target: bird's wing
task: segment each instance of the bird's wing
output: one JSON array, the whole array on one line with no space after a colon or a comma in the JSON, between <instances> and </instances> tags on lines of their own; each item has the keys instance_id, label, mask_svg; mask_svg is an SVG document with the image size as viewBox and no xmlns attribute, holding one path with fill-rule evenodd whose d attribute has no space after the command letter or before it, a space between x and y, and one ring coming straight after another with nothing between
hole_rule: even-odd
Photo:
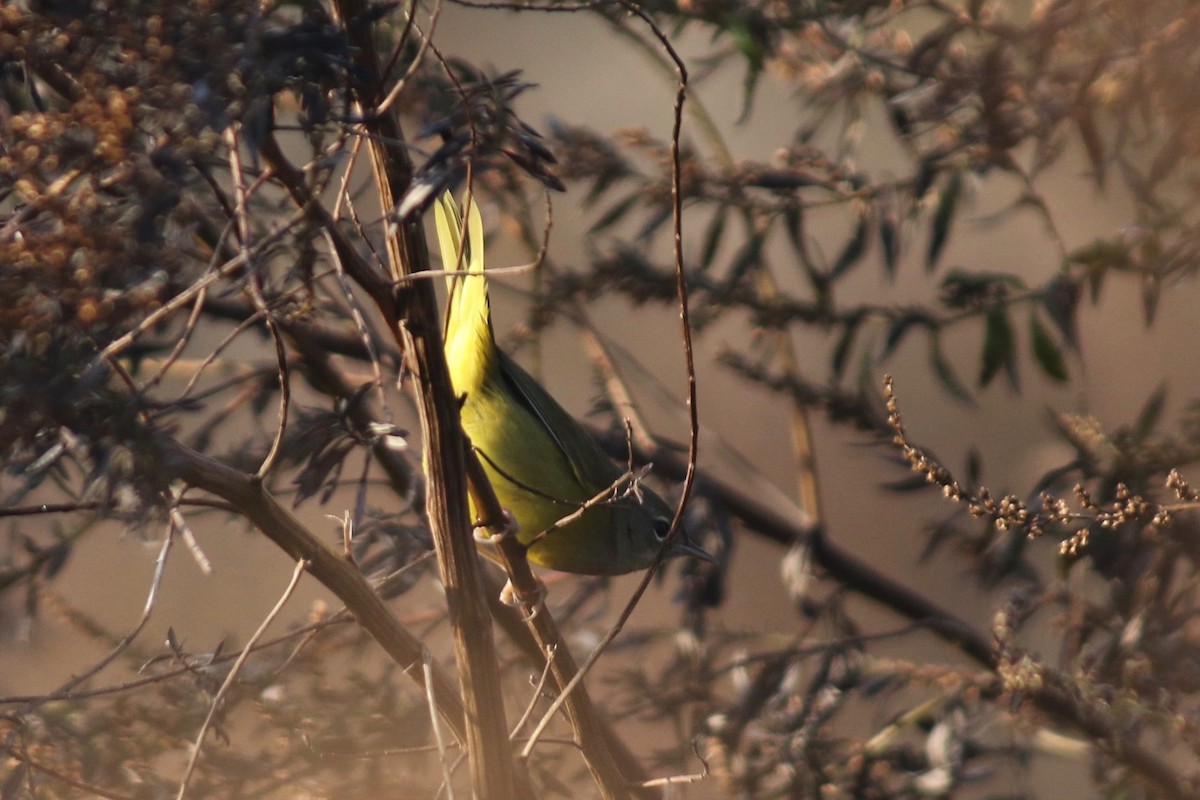
<instances>
[{"instance_id":1,"label":"bird's wing","mask_svg":"<svg viewBox=\"0 0 1200 800\"><path fill-rule=\"evenodd\" d=\"M588 495L594 495L613 483L622 473L581 425L553 399L545 389L504 351L498 351L501 377L507 382L512 393L540 422L570 465L575 477Z\"/></svg>"}]
</instances>

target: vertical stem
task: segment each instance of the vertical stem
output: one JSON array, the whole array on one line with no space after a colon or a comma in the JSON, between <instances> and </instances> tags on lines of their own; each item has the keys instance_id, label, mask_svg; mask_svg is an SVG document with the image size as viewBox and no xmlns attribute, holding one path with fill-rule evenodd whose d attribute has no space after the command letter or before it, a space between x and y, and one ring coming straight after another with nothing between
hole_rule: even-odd
<instances>
[{"instance_id":1,"label":"vertical stem","mask_svg":"<svg viewBox=\"0 0 1200 800\"><path fill-rule=\"evenodd\" d=\"M425 465L428 478L427 511L446 595L468 725L467 748L475 797L506 798L513 796L513 769L498 666L489 614L485 603L466 502L465 445L444 353L435 296L431 281L404 280L409 274L429 269L428 252L420 219L406 219L394 226L385 240L393 282L397 329L419 412L425 448ZM377 115L373 110L383 93L373 34L368 5L360 0L334 0L333 11L346 27L356 51L359 82L354 88L362 115L381 210L391 210L411 181L413 169L405 147L403 133L393 110Z\"/></svg>"}]
</instances>

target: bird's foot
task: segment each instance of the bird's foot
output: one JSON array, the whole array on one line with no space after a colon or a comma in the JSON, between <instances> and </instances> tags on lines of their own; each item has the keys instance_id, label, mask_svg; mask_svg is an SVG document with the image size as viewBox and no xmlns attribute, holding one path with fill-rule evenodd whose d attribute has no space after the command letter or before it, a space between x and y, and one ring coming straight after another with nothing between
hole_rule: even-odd
<instances>
[{"instance_id":1,"label":"bird's foot","mask_svg":"<svg viewBox=\"0 0 1200 800\"><path fill-rule=\"evenodd\" d=\"M503 518L501 522L484 525L476 525L473 531L473 535L477 541L486 542L492 539L510 536L516 536L519 530L519 526L515 518L508 509L502 509Z\"/></svg>"},{"instance_id":2,"label":"bird's foot","mask_svg":"<svg viewBox=\"0 0 1200 800\"><path fill-rule=\"evenodd\" d=\"M543 581L535 576L536 585L533 591L518 591L513 585L511 580L506 581L499 598L502 603L511 607L520 607L526 614L523 621L528 622L534 619L541 609L548 590Z\"/></svg>"}]
</instances>

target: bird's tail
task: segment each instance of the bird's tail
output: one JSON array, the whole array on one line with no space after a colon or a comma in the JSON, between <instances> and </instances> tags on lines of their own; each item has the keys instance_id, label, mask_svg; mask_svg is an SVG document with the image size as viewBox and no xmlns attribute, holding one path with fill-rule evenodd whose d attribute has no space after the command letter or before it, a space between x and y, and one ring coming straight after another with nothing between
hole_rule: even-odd
<instances>
[{"instance_id":1,"label":"bird's tail","mask_svg":"<svg viewBox=\"0 0 1200 800\"><path fill-rule=\"evenodd\" d=\"M478 207L470 196L466 208L467 224L464 229L462 216L451 194L447 191L439 200L434 212L444 271L448 273L446 278L450 301L450 317L455 316L458 312L487 306L487 285L485 280L465 277L462 273L480 274L484 272L484 239L482 222Z\"/></svg>"},{"instance_id":2,"label":"bird's tail","mask_svg":"<svg viewBox=\"0 0 1200 800\"><path fill-rule=\"evenodd\" d=\"M451 194L447 191L439 200L435 208L435 220L449 297L446 318L445 340L448 359L456 385L461 392L474 383L475 375L453 374L457 371L487 368L495 357L495 348L492 330L487 282L484 276L484 234L480 211L470 195L465 208L466 224Z\"/></svg>"}]
</instances>

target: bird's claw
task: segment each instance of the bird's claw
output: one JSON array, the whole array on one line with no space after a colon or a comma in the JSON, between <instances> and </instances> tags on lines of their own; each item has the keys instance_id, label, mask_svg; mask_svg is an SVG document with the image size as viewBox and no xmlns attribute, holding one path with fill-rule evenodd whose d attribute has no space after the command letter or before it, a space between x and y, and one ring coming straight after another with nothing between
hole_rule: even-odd
<instances>
[{"instance_id":1,"label":"bird's claw","mask_svg":"<svg viewBox=\"0 0 1200 800\"><path fill-rule=\"evenodd\" d=\"M532 621L538 615L547 592L546 586L541 579L535 577L536 587L531 598L525 593L519 593L510 580L506 582L500 594L500 601L511 607L521 607L527 614L522 620L526 622Z\"/></svg>"},{"instance_id":2,"label":"bird's claw","mask_svg":"<svg viewBox=\"0 0 1200 800\"><path fill-rule=\"evenodd\" d=\"M475 526L473 534L477 541L486 541L493 538L502 538L508 536L516 536L519 531L519 526L513 514L507 509L502 509L502 522Z\"/></svg>"}]
</instances>

